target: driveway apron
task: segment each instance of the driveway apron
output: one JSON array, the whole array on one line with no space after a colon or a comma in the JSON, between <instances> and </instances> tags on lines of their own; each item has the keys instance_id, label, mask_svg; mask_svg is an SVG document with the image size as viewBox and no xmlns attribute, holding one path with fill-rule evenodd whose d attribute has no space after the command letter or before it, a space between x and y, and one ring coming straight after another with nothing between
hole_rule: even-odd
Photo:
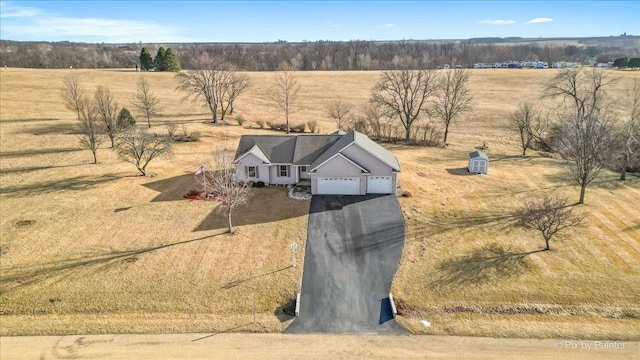
<instances>
[{"instance_id":1,"label":"driveway apron","mask_svg":"<svg viewBox=\"0 0 640 360\"><path fill-rule=\"evenodd\" d=\"M286 329L284 333L359 333L404 334L408 333L392 316L389 298L389 291L404 245L404 224L396 195L367 195L363 196L314 196L311 202L299 317Z\"/></svg>"}]
</instances>

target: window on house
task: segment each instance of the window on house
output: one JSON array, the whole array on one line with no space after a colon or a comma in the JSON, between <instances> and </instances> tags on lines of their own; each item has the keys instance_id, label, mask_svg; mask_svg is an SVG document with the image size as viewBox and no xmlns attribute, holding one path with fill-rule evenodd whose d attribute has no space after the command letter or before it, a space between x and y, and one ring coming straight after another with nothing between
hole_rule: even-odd
<instances>
[{"instance_id":1,"label":"window on house","mask_svg":"<svg viewBox=\"0 0 640 360\"><path fill-rule=\"evenodd\" d=\"M258 168L255 166L247 166L245 170L246 173L248 178L257 178L259 177Z\"/></svg>"},{"instance_id":2,"label":"window on house","mask_svg":"<svg viewBox=\"0 0 640 360\"><path fill-rule=\"evenodd\" d=\"M300 166L300 172L307 172L307 166Z\"/></svg>"},{"instance_id":3,"label":"window on house","mask_svg":"<svg viewBox=\"0 0 640 360\"><path fill-rule=\"evenodd\" d=\"M284 165L280 165L282 166L279 166L279 176L282 177L288 177L289 175L289 166Z\"/></svg>"}]
</instances>

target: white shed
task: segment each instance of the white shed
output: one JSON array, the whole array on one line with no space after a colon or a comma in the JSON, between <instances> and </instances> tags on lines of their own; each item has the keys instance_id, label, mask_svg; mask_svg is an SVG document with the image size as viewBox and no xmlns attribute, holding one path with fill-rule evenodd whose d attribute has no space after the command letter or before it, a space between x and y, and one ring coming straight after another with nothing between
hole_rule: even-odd
<instances>
[{"instance_id":1,"label":"white shed","mask_svg":"<svg viewBox=\"0 0 640 360\"><path fill-rule=\"evenodd\" d=\"M480 151L476 151L469 153L468 167L468 171L472 173L481 174L487 174L488 170L488 164L489 160L487 155Z\"/></svg>"}]
</instances>

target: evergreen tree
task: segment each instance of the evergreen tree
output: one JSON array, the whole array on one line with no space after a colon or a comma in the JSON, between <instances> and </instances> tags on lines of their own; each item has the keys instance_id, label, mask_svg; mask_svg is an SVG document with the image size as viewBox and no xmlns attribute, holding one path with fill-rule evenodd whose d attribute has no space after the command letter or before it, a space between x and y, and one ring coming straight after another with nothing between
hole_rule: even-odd
<instances>
[{"instance_id":1,"label":"evergreen tree","mask_svg":"<svg viewBox=\"0 0 640 360\"><path fill-rule=\"evenodd\" d=\"M155 58L155 67L156 71L166 71L166 52L164 48L160 47Z\"/></svg>"},{"instance_id":2,"label":"evergreen tree","mask_svg":"<svg viewBox=\"0 0 640 360\"><path fill-rule=\"evenodd\" d=\"M631 68L640 68L640 58L631 58L628 63L627 66Z\"/></svg>"},{"instance_id":3,"label":"evergreen tree","mask_svg":"<svg viewBox=\"0 0 640 360\"><path fill-rule=\"evenodd\" d=\"M120 112L117 119L117 125L119 129L124 129L135 125L136 122L135 119L127 108L123 107Z\"/></svg>"},{"instance_id":4,"label":"evergreen tree","mask_svg":"<svg viewBox=\"0 0 640 360\"><path fill-rule=\"evenodd\" d=\"M179 72L181 69L180 62L177 56L174 51L170 48L167 48L165 58L165 71Z\"/></svg>"},{"instance_id":5,"label":"evergreen tree","mask_svg":"<svg viewBox=\"0 0 640 360\"><path fill-rule=\"evenodd\" d=\"M144 70L148 71L148 70L153 68L153 59L148 49L146 48L142 48L140 58L140 62L141 70Z\"/></svg>"},{"instance_id":6,"label":"evergreen tree","mask_svg":"<svg viewBox=\"0 0 640 360\"><path fill-rule=\"evenodd\" d=\"M623 68L627 67L629 61L628 57L621 57L623 58L619 58L615 59L614 64L613 62L613 67L619 68Z\"/></svg>"}]
</instances>

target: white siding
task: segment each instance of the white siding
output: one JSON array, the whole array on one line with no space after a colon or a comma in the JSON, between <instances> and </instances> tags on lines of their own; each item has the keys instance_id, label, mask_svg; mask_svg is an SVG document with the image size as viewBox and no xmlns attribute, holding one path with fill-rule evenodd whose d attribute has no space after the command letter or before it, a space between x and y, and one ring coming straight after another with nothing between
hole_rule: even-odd
<instances>
[{"instance_id":1,"label":"white siding","mask_svg":"<svg viewBox=\"0 0 640 360\"><path fill-rule=\"evenodd\" d=\"M263 181L267 186L270 182L269 171L269 166L263 165L263 161L251 154L249 154L241 159L236 166L238 170L238 181ZM258 169L258 178L248 178L245 170L247 166L256 166Z\"/></svg>"},{"instance_id":2,"label":"white siding","mask_svg":"<svg viewBox=\"0 0 640 360\"><path fill-rule=\"evenodd\" d=\"M279 175L279 171L280 165L272 165L269 172L271 181L269 182L272 184L295 184L297 181L297 167L290 165L284 165L288 167L288 176L284 177Z\"/></svg>"}]
</instances>

